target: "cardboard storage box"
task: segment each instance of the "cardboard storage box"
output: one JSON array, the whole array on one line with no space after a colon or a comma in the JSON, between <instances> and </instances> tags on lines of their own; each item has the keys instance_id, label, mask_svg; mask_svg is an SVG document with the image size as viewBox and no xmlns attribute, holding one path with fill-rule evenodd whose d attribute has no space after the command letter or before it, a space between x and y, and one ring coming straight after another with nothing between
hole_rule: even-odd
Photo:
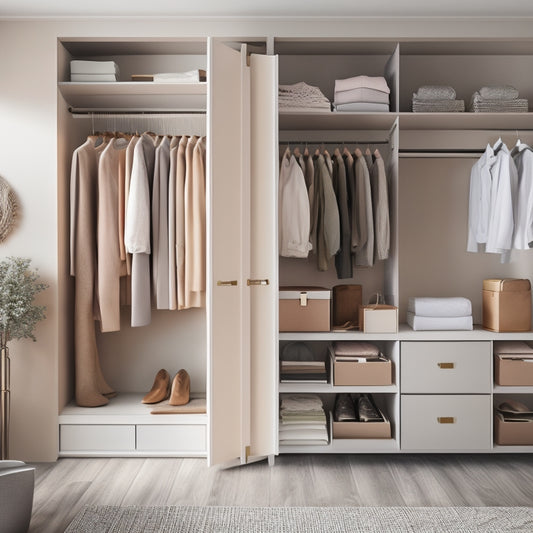
<instances>
[{"instance_id":1,"label":"cardboard storage box","mask_svg":"<svg viewBox=\"0 0 533 533\"><path fill-rule=\"evenodd\" d=\"M494 377L496 385L509 386L533 386L533 359L520 358L519 354L513 355L502 355L494 354Z\"/></svg>"},{"instance_id":2,"label":"cardboard storage box","mask_svg":"<svg viewBox=\"0 0 533 533\"><path fill-rule=\"evenodd\" d=\"M382 414L384 421L382 422L339 422L333 421L333 439L391 439L391 428L390 421Z\"/></svg>"},{"instance_id":3,"label":"cardboard storage box","mask_svg":"<svg viewBox=\"0 0 533 533\"><path fill-rule=\"evenodd\" d=\"M284 332L289 332L300 331L311 332L315 331L322 332L330 331L330 312L331 290L319 287L280 287L279 296L279 331Z\"/></svg>"},{"instance_id":4,"label":"cardboard storage box","mask_svg":"<svg viewBox=\"0 0 533 533\"><path fill-rule=\"evenodd\" d=\"M338 386L351 386L392 385L392 361L382 356L379 361L356 362L354 361L335 361L334 353L331 353L332 360L331 364L333 381L333 385Z\"/></svg>"},{"instance_id":5,"label":"cardboard storage box","mask_svg":"<svg viewBox=\"0 0 533 533\"><path fill-rule=\"evenodd\" d=\"M375 305L361 306L359 310L359 328L366 333L396 333L398 330L398 310L395 306L381 304Z\"/></svg>"},{"instance_id":6,"label":"cardboard storage box","mask_svg":"<svg viewBox=\"0 0 533 533\"><path fill-rule=\"evenodd\" d=\"M511 332L530 331L531 325L531 287L529 279L485 279L483 282L483 328L488 330L500 332Z\"/></svg>"},{"instance_id":7,"label":"cardboard storage box","mask_svg":"<svg viewBox=\"0 0 533 533\"><path fill-rule=\"evenodd\" d=\"M351 284L335 285L332 290L333 309L332 318L332 323L333 327L339 327L349 323L355 327L359 327L359 308L362 303L362 285Z\"/></svg>"},{"instance_id":8,"label":"cardboard storage box","mask_svg":"<svg viewBox=\"0 0 533 533\"><path fill-rule=\"evenodd\" d=\"M533 421L505 421L503 417L500 413L496 412L494 418L494 440L497 445L533 445Z\"/></svg>"}]
</instances>

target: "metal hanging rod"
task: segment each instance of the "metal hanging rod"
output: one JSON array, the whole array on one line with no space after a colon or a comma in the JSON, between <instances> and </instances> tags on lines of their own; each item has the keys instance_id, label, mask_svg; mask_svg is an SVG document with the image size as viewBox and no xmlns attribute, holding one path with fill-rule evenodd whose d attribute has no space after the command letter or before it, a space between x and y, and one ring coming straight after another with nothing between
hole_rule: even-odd
<instances>
[{"instance_id":1,"label":"metal hanging rod","mask_svg":"<svg viewBox=\"0 0 533 533\"><path fill-rule=\"evenodd\" d=\"M305 144L310 145L332 145L353 144L357 144L374 145L378 144L383 145L391 143L387 140L377 140L372 141L358 140L350 140L328 141L311 141L293 140L281 141L280 139L279 144L281 146L289 144L297 144L301 145Z\"/></svg>"},{"instance_id":2,"label":"metal hanging rod","mask_svg":"<svg viewBox=\"0 0 533 533\"><path fill-rule=\"evenodd\" d=\"M150 118L154 115L160 116L165 115L175 116L188 115L202 116L207 114L205 110L187 109L180 110L172 109L157 109L141 110L133 108L98 109L86 108L79 108L69 107L69 111L74 117L77 115L85 116L98 115L104 115L107 117L113 118L113 116L122 117L129 115L135 116L135 118Z\"/></svg>"}]
</instances>

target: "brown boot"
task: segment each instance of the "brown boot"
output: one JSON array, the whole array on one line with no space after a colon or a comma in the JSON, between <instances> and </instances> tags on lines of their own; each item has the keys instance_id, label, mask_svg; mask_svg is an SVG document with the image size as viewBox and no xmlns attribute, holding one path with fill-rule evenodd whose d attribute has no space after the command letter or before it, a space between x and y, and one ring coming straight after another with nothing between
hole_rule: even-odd
<instances>
[{"instance_id":1,"label":"brown boot","mask_svg":"<svg viewBox=\"0 0 533 533\"><path fill-rule=\"evenodd\" d=\"M164 369L160 369L156 375L151 389L145 396L142 401L142 403L149 404L157 403L162 401L168 398L170 389L170 374Z\"/></svg>"},{"instance_id":2,"label":"brown boot","mask_svg":"<svg viewBox=\"0 0 533 533\"><path fill-rule=\"evenodd\" d=\"M170 396L169 405L177 406L186 404L189 402L190 386L190 377L186 370L182 369L174 376Z\"/></svg>"}]
</instances>

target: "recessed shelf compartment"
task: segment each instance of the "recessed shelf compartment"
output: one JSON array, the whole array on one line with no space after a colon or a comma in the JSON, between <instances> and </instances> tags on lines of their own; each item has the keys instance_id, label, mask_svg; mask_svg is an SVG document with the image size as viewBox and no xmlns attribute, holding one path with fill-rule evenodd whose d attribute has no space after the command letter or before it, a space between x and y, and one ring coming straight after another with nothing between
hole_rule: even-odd
<instances>
[{"instance_id":1,"label":"recessed shelf compartment","mask_svg":"<svg viewBox=\"0 0 533 533\"><path fill-rule=\"evenodd\" d=\"M281 130L382 130L387 131L392 128L397 117L397 113L365 113L321 111L313 112L308 112L286 111L280 110L279 117L279 126Z\"/></svg>"},{"instance_id":2,"label":"recessed shelf compartment","mask_svg":"<svg viewBox=\"0 0 533 533\"><path fill-rule=\"evenodd\" d=\"M402 112L399 115L399 124L401 130L500 130L504 129L519 130L533 129L533 113L476 113L470 112L448 113L424 113Z\"/></svg>"}]
</instances>

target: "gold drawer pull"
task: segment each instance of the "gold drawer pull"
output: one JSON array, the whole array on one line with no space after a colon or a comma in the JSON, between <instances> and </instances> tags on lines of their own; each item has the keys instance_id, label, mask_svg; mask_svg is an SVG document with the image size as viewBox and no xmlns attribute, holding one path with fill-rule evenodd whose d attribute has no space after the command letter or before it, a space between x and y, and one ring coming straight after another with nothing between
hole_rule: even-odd
<instances>
[{"instance_id":1,"label":"gold drawer pull","mask_svg":"<svg viewBox=\"0 0 533 533\"><path fill-rule=\"evenodd\" d=\"M455 423L455 418L453 417L437 417L437 419L438 423L443 424L451 424Z\"/></svg>"},{"instance_id":2,"label":"gold drawer pull","mask_svg":"<svg viewBox=\"0 0 533 533\"><path fill-rule=\"evenodd\" d=\"M269 285L269 280L267 279L248 279L247 282L247 286L253 286L260 285L264 286Z\"/></svg>"},{"instance_id":3,"label":"gold drawer pull","mask_svg":"<svg viewBox=\"0 0 533 533\"><path fill-rule=\"evenodd\" d=\"M218 280L220 281L217 281L217 286L237 286L238 283L237 280L222 281Z\"/></svg>"},{"instance_id":4,"label":"gold drawer pull","mask_svg":"<svg viewBox=\"0 0 533 533\"><path fill-rule=\"evenodd\" d=\"M442 369L454 369L455 367L455 363L451 362L441 362L437 365Z\"/></svg>"}]
</instances>

